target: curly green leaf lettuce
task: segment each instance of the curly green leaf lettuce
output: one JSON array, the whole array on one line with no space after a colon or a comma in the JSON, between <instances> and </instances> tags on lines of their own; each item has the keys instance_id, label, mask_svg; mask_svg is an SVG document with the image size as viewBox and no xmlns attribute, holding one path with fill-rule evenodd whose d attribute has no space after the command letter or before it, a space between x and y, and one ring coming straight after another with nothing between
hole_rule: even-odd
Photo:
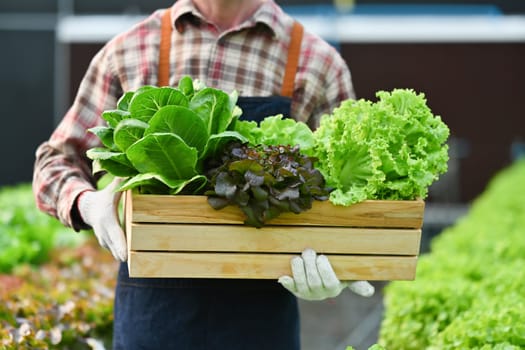
<instances>
[{"instance_id":1,"label":"curly green leaf lettuce","mask_svg":"<svg viewBox=\"0 0 525 350\"><path fill-rule=\"evenodd\" d=\"M259 125L254 121L250 121L238 120L235 125L235 130L247 138L251 145L282 145L299 146L302 154L312 156L314 145L314 139L312 131L306 123L297 121L289 118L284 118L280 114L275 116L267 116Z\"/></svg>"},{"instance_id":2,"label":"curly green leaf lettuce","mask_svg":"<svg viewBox=\"0 0 525 350\"><path fill-rule=\"evenodd\" d=\"M377 103L366 100L346 100L330 114L322 116L319 128L314 132L315 144L315 155L318 159L317 166L324 176L328 186L335 188L329 199L335 204L348 205L368 199L384 199L407 200L427 197L428 188L439 176L447 171L448 149L446 142L449 136L449 129L439 116L435 116L427 105L424 93L417 94L411 89L396 89L391 92L380 91L376 94L378 98Z\"/></svg>"}]
</instances>

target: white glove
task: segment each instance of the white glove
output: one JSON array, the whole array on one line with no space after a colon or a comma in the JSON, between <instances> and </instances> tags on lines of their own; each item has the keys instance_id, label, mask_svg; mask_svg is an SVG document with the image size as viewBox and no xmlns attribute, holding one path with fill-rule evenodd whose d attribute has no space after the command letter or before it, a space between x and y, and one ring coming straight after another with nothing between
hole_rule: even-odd
<instances>
[{"instance_id":1,"label":"white glove","mask_svg":"<svg viewBox=\"0 0 525 350\"><path fill-rule=\"evenodd\" d=\"M85 223L91 226L98 241L101 246L108 249L117 260L123 261L127 261L127 248L126 239L118 217L118 205L122 192L114 190L121 184L122 179L116 178L103 189L98 191L89 191L83 192L78 198L77 205L80 214Z\"/></svg>"},{"instance_id":2,"label":"white glove","mask_svg":"<svg viewBox=\"0 0 525 350\"><path fill-rule=\"evenodd\" d=\"M317 255L315 251L311 249L307 249L303 252L301 257L294 257L291 262L291 266L293 278L289 276L281 276L278 280L286 289L299 298L306 300L322 300L336 297L347 287L355 293L361 296L369 297L373 295L375 291L373 286L366 281L342 282L338 279L328 259L325 255Z\"/></svg>"}]
</instances>

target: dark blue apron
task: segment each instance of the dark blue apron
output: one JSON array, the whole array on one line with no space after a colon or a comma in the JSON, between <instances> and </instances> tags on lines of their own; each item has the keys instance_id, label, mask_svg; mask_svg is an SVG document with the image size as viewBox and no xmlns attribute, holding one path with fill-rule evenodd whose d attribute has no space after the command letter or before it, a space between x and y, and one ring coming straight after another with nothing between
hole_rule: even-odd
<instances>
[{"instance_id":1,"label":"dark blue apron","mask_svg":"<svg viewBox=\"0 0 525 350\"><path fill-rule=\"evenodd\" d=\"M184 279L148 278L129 278L127 264L122 262L119 272L115 299L114 322L114 349L123 350L145 349L210 350L220 349L229 350L300 350L300 331L297 299L275 280ZM262 117L281 113L289 116L290 100L279 96L263 98L239 98L239 105L250 119L260 121ZM251 104L264 112L259 114L249 107Z\"/></svg>"},{"instance_id":2,"label":"dark blue apron","mask_svg":"<svg viewBox=\"0 0 525 350\"><path fill-rule=\"evenodd\" d=\"M166 278L129 278L127 263L121 263L118 276L114 308L114 333L113 346L115 350L130 350L141 349L162 350L166 349L183 350L300 350L300 329L297 299L275 280L194 279ZM291 100L303 28L297 23L292 32L281 96L261 97L239 97L238 104L243 111L242 119L260 122L264 117L280 114L290 118ZM159 85L167 85L169 78L169 53L172 25L168 10L164 14L159 64Z\"/></svg>"}]
</instances>

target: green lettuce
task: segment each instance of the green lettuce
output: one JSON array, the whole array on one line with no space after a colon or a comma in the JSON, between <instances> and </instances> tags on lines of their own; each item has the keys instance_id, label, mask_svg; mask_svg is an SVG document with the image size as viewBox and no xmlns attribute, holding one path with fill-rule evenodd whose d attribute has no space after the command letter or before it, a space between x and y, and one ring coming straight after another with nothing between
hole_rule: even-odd
<instances>
[{"instance_id":1,"label":"green lettuce","mask_svg":"<svg viewBox=\"0 0 525 350\"><path fill-rule=\"evenodd\" d=\"M499 349L512 350L525 349L525 325L523 321L525 313L525 242L524 236L525 218L525 187L522 182L525 177L525 159L515 162L499 172L492 178L481 194L470 203L467 213L453 225L448 227L431 241L431 251L419 258L416 279L410 282L394 281L385 288L385 312L380 329L379 343L394 349L414 350L481 349Z\"/></svg>"},{"instance_id":2,"label":"green lettuce","mask_svg":"<svg viewBox=\"0 0 525 350\"><path fill-rule=\"evenodd\" d=\"M293 119L285 118L280 114L275 116L269 116L263 119L259 125L254 121L237 121L235 125L235 129L249 140L250 145L256 146L258 145L275 146L280 145L299 146L302 154L312 156L315 142L312 130L304 122L298 122Z\"/></svg>"},{"instance_id":3,"label":"green lettuce","mask_svg":"<svg viewBox=\"0 0 525 350\"><path fill-rule=\"evenodd\" d=\"M314 153L318 160L316 165L326 179L328 186L334 188L330 196L330 201L339 205L349 205L368 199L384 199L409 200L427 197L429 186L443 173L447 172L448 148L446 142L449 136L449 129L439 116L435 116L427 105L424 93L418 94L409 89L396 89L390 92L381 91L377 92L378 102L363 100L346 100L330 114L324 115L321 119L319 128L314 131L315 146Z\"/></svg>"},{"instance_id":4,"label":"green lettuce","mask_svg":"<svg viewBox=\"0 0 525 350\"><path fill-rule=\"evenodd\" d=\"M203 174L206 160L214 157L231 141L247 142L246 138L233 129L241 111L236 105L237 99L236 93L228 94L220 90L201 86L188 77L184 77L177 88L167 87L144 86L134 92L126 92L117 102L117 109L104 111L102 117L108 125L88 129L100 139L102 146L88 150L87 155L93 162L93 172L103 171L126 179L119 189L123 190L137 188L143 193L175 194L180 193L196 194L203 190L208 180Z\"/></svg>"}]
</instances>

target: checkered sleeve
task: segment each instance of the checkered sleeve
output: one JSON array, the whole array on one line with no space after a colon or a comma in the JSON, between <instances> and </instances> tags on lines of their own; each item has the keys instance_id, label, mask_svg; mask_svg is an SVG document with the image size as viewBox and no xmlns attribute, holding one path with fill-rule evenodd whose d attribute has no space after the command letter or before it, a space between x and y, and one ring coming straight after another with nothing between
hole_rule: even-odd
<instances>
[{"instance_id":1,"label":"checkered sleeve","mask_svg":"<svg viewBox=\"0 0 525 350\"><path fill-rule=\"evenodd\" d=\"M115 107L117 98L121 95L121 87L112 65L112 56L106 45L93 59L81 83L76 97L72 105L49 139L37 148L33 176L33 190L37 206L40 210L57 218L65 225L78 231L87 227L76 213L75 200L81 192L95 188L96 180L92 174L90 161L86 156L86 152L89 148L98 146L99 142L95 135L89 133L88 129L104 123L101 114L103 110Z\"/></svg>"}]
</instances>

